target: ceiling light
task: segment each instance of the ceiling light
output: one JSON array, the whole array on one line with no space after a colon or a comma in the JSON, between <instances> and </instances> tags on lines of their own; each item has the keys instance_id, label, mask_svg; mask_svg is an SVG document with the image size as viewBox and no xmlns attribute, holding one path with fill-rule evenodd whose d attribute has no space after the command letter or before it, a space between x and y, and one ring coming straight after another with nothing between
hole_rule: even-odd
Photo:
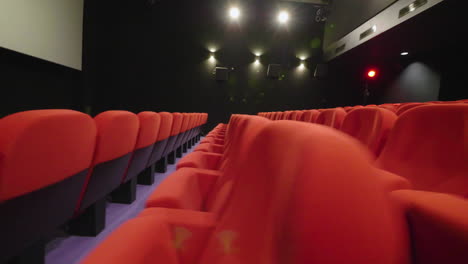
<instances>
[{"instance_id":1,"label":"ceiling light","mask_svg":"<svg viewBox=\"0 0 468 264\"><path fill-rule=\"evenodd\" d=\"M284 23L288 22L289 18L289 13L285 11L280 11L280 13L278 15L278 21L282 24L286 24Z\"/></svg>"},{"instance_id":2,"label":"ceiling light","mask_svg":"<svg viewBox=\"0 0 468 264\"><path fill-rule=\"evenodd\" d=\"M401 56L404 56L409 55L409 52L403 52L402 51Z\"/></svg>"},{"instance_id":3,"label":"ceiling light","mask_svg":"<svg viewBox=\"0 0 468 264\"><path fill-rule=\"evenodd\" d=\"M231 19L237 20L240 16L240 12L239 8L235 7L231 7L229 10L229 15Z\"/></svg>"}]
</instances>

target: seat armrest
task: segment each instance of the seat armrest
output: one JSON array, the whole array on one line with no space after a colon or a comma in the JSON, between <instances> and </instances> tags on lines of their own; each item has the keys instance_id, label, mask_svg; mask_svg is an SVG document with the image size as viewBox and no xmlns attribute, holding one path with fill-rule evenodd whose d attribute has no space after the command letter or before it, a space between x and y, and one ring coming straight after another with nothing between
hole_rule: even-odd
<instances>
[{"instance_id":1,"label":"seat armrest","mask_svg":"<svg viewBox=\"0 0 468 264\"><path fill-rule=\"evenodd\" d=\"M173 208L195 210L201 210L203 203L207 194L218 178L221 173L217 171L203 170L191 168L181 168L166 178L149 197L146 203L146 207L158 207Z\"/></svg>"},{"instance_id":2,"label":"seat armrest","mask_svg":"<svg viewBox=\"0 0 468 264\"><path fill-rule=\"evenodd\" d=\"M222 154L203 152L197 151L199 152L194 152L189 154L181 159L178 163L177 165L177 169L184 168L184 167L191 168L195 168L213 170L218 170L220 165L220 162L223 156Z\"/></svg>"},{"instance_id":3,"label":"seat armrest","mask_svg":"<svg viewBox=\"0 0 468 264\"><path fill-rule=\"evenodd\" d=\"M400 204L405 212L410 230L413 249L414 263L418 264L437 263L468 263L468 200L462 198L457 196L439 193L410 190L398 190L391 193L392 198Z\"/></svg>"},{"instance_id":4,"label":"seat armrest","mask_svg":"<svg viewBox=\"0 0 468 264\"><path fill-rule=\"evenodd\" d=\"M411 183L405 178L399 175L380 169L376 168L376 172L377 176L381 182L385 190L386 191L390 192L395 190L406 189L411 189L412 187Z\"/></svg>"}]
</instances>

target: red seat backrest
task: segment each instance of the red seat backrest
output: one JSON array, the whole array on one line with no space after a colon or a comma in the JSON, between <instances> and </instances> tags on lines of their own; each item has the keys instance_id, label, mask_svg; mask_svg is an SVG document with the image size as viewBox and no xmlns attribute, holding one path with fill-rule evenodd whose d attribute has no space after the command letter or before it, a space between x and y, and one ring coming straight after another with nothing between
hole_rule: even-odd
<instances>
[{"instance_id":1,"label":"red seat backrest","mask_svg":"<svg viewBox=\"0 0 468 264\"><path fill-rule=\"evenodd\" d=\"M342 124L341 129L344 132L352 136L360 141L370 149L377 157L380 153L397 118L397 116L392 112L383 108L371 107L363 107L365 108L360 108L350 111L346 116Z\"/></svg>"},{"instance_id":2,"label":"red seat backrest","mask_svg":"<svg viewBox=\"0 0 468 264\"><path fill-rule=\"evenodd\" d=\"M93 160L93 165L94 165L118 158L133 151L136 143L139 127L139 120L136 114L126 111L107 111L97 115L94 119L96 123L98 134L95 153Z\"/></svg>"},{"instance_id":3,"label":"red seat backrest","mask_svg":"<svg viewBox=\"0 0 468 264\"><path fill-rule=\"evenodd\" d=\"M302 121L311 123L315 123L320 113L318 110L309 110L305 111L302 117Z\"/></svg>"},{"instance_id":4,"label":"red seat backrest","mask_svg":"<svg viewBox=\"0 0 468 264\"><path fill-rule=\"evenodd\" d=\"M346 111L343 110L345 109L340 108L336 108L334 109L329 109L323 110L317 118L316 123L339 129L341 128L341 125L346 115Z\"/></svg>"},{"instance_id":5,"label":"red seat backrest","mask_svg":"<svg viewBox=\"0 0 468 264\"><path fill-rule=\"evenodd\" d=\"M408 103L401 105L396 112L397 115L400 115L405 112L413 108L420 106L425 105L424 103Z\"/></svg>"},{"instance_id":6,"label":"red seat backrest","mask_svg":"<svg viewBox=\"0 0 468 264\"><path fill-rule=\"evenodd\" d=\"M160 128L161 119L159 114L154 112L146 111L145 112L141 112L137 115L139 119L139 125L140 123L137 141L135 146L135 150L149 146L155 143L157 140Z\"/></svg>"},{"instance_id":7,"label":"red seat backrest","mask_svg":"<svg viewBox=\"0 0 468 264\"><path fill-rule=\"evenodd\" d=\"M377 161L377 165L381 168L409 179L415 189L455 194L464 196L468 195L468 106L461 104L434 105L415 107L401 115L396 122L390 134L386 145Z\"/></svg>"},{"instance_id":8,"label":"red seat backrest","mask_svg":"<svg viewBox=\"0 0 468 264\"><path fill-rule=\"evenodd\" d=\"M181 131L183 119L183 115L180 113L172 113L173 119L173 121L170 136L174 136L178 135Z\"/></svg>"},{"instance_id":9,"label":"red seat backrest","mask_svg":"<svg viewBox=\"0 0 468 264\"><path fill-rule=\"evenodd\" d=\"M242 166L242 162L240 162L245 156L250 154L249 152L250 146L256 138L258 134L265 126L272 121L267 120L254 116L243 115L237 127L236 139L233 139L232 146L228 153L224 153L221 163L220 168L223 174L217 181L215 185L212 189L205 202L205 209L210 212L221 213L230 195L231 189L235 181L239 176L231 171L235 171L237 166Z\"/></svg>"},{"instance_id":10,"label":"red seat backrest","mask_svg":"<svg viewBox=\"0 0 468 264\"><path fill-rule=\"evenodd\" d=\"M391 264L398 263L405 264L409 263L409 246L406 227L403 215L397 218L389 201L389 197L380 184L371 163L370 153L361 145L341 132L313 124L285 121L271 123L261 130L249 148L249 155L245 156L241 166L237 166L232 172L238 177L234 184L230 198L224 212L220 217L199 263L229 263L258 264L293 263L347 263L354 264L371 263Z\"/></svg>"},{"instance_id":11,"label":"red seat backrest","mask_svg":"<svg viewBox=\"0 0 468 264\"><path fill-rule=\"evenodd\" d=\"M0 202L14 198L40 189L64 180L90 167L96 143L96 126L94 121L89 115L71 110L35 110L12 114L0 119Z\"/></svg>"},{"instance_id":12,"label":"red seat backrest","mask_svg":"<svg viewBox=\"0 0 468 264\"><path fill-rule=\"evenodd\" d=\"M158 134L157 141L160 141L169 138L171 134L172 125L173 121L173 117L171 113L165 112L161 112L159 113L161 121L160 124L160 129Z\"/></svg>"}]
</instances>

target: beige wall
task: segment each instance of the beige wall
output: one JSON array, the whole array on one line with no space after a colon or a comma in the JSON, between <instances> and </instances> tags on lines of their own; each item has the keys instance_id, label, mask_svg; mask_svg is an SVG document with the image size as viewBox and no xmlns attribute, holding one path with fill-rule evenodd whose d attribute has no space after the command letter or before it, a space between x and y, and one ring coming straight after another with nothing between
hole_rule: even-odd
<instances>
[{"instance_id":1,"label":"beige wall","mask_svg":"<svg viewBox=\"0 0 468 264\"><path fill-rule=\"evenodd\" d=\"M82 66L82 40L83 10L84 0L0 0L0 47L12 50L80 70Z\"/></svg>"}]
</instances>

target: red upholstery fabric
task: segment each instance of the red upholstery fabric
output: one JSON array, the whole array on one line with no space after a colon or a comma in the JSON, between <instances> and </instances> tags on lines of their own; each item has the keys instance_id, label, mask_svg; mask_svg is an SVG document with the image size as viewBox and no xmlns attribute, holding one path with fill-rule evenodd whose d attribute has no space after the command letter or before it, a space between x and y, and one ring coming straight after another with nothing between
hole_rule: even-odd
<instances>
[{"instance_id":1,"label":"red upholstery fabric","mask_svg":"<svg viewBox=\"0 0 468 264\"><path fill-rule=\"evenodd\" d=\"M221 164L221 161L223 156L222 154L205 152L198 151L190 154L186 156L177 163L177 169L179 169L185 167L197 168L213 170L217 170ZM209 144L204 144L207 145L211 145Z\"/></svg>"},{"instance_id":2,"label":"red upholstery fabric","mask_svg":"<svg viewBox=\"0 0 468 264\"><path fill-rule=\"evenodd\" d=\"M303 123L282 121L271 123L262 130L250 148L249 155L237 169L238 178L234 184L232 194L224 212L220 217L214 231L199 263L269 263L409 263L408 245L405 222L392 205L374 173L369 153L353 140L339 132L326 127Z\"/></svg>"},{"instance_id":3,"label":"red upholstery fabric","mask_svg":"<svg viewBox=\"0 0 468 264\"><path fill-rule=\"evenodd\" d=\"M160 263L169 264L178 264L179 262L176 249L173 243L171 230L168 224L164 221L147 217L143 217L133 219L125 223L115 231L88 256L85 259L81 264L99 264L109 263L118 264L126 264L130 263L137 264L144 264L156 261Z\"/></svg>"},{"instance_id":4,"label":"red upholstery fabric","mask_svg":"<svg viewBox=\"0 0 468 264\"><path fill-rule=\"evenodd\" d=\"M173 118L173 121L170 135L173 136L177 135L180 133L182 126L183 119L183 115L180 113L174 113L172 114Z\"/></svg>"},{"instance_id":5,"label":"red upholstery fabric","mask_svg":"<svg viewBox=\"0 0 468 264\"><path fill-rule=\"evenodd\" d=\"M202 210L205 197L218 179L220 172L208 170L203 170L192 168L183 168L178 170L165 179L156 190L156 191L151 194L146 203L146 207L160 207L175 208L197 210Z\"/></svg>"},{"instance_id":6,"label":"red upholstery fabric","mask_svg":"<svg viewBox=\"0 0 468 264\"><path fill-rule=\"evenodd\" d=\"M155 143L158 137L160 126L161 120L159 114L153 112L145 111L147 112L142 112L137 115L139 119L139 130L136 144L135 149L143 148Z\"/></svg>"},{"instance_id":7,"label":"red upholstery fabric","mask_svg":"<svg viewBox=\"0 0 468 264\"><path fill-rule=\"evenodd\" d=\"M461 104L445 105L435 105L422 106L409 110L400 116L389 136L387 143L376 164L381 168L402 176L410 181L415 189L455 194L464 196L468 195L468 178L467 174L468 168L468 128L467 124L468 116L468 106Z\"/></svg>"},{"instance_id":8,"label":"red upholstery fabric","mask_svg":"<svg viewBox=\"0 0 468 264\"><path fill-rule=\"evenodd\" d=\"M149 218L153 220L157 220L161 219L167 223L172 231L172 238L173 244L177 251L179 257L180 263L196 263L196 261L199 257L208 240L213 228L216 223L216 216L213 214L205 212L165 208L149 208L144 210L143 210L139 217L144 218Z\"/></svg>"},{"instance_id":9,"label":"red upholstery fabric","mask_svg":"<svg viewBox=\"0 0 468 264\"><path fill-rule=\"evenodd\" d=\"M347 114L342 124L341 129L344 132L352 136L360 141L365 145L377 156L379 155L397 118L397 116L392 112L383 108L371 107L366 107L353 110Z\"/></svg>"},{"instance_id":10,"label":"red upholstery fabric","mask_svg":"<svg viewBox=\"0 0 468 264\"><path fill-rule=\"evenodd\" d=\"M133 151L136 141L139 128L139 120L136 114L125 111L107 111L98 115L94 118L97 126L98 136L95 153L93 161L93 165L101 163L115 159Z\"/></svg>"},{"instance_id":11,"label":"red upholstery fabric","mask_svg":"<svg viewBox=\"0 0 468 264\"><path fill-rule=\"evenodd\" d=\"M336 109L331 109L323 110L317 118L316 123L331 127L338 129L340 129L343 121L346 115L346 111L344 109L340 108L334 108Z\"/></svg>"},{"instance_id":12,"label":"red upholstery fabric","mask_svg":"<svg viewBox=\"0 0 468 264\"><path fill-rule=\"evenodd\" d=\"M190 120L190 115L187 113L182 113L182 122L181 127L179 133L181 133L186 131L190 128L188 128Z\"/></svg>"},{"instance_id":13,"label":"red upholstery fabric","mask_svg":"<svg viewBox=\"0 0 468 264\"><path fill-rule=\"evenodd\" d=\"M401 190L392 192L392 197L402 205L406 213L408 224L411 229L413 264L419 264L460 263L468 263L468 201L451 195L410 190Z\"/></svg>"},{"instance_id":14,"label":"red upholstery fabric","mask_svg":"<svg viewBox=\"0 0 468 264\"><path fill-rule=\"evenodd\" d=\"M0 119L0 202L17 197L59 182L90 167L96 140L96 125L91 117L82 113L70 110L35 110L13 114Z\"/></svg>"},{"instance_id":15,"label":"red upholstery fabric","mask_svg":"<svg viewBox=\"0 0 468 264\"><path fill-rule=\"evenodd\" d=\"M159 113L161 120L160 129L158 135L157 141L160 141L168 138L171 134L172 125L173 121L173 115L167 112L161 112Z\"/></svg>"},{"instance_id":16,"label":"red upholstery fabric","mask_svg":"<svg viewBox=\"0 0 468 264\"><path fill-rule=\"evenodd\" d=\"M400 106L396 112L397 115L400 115L409 110L416 107L421 106L426 104L423 103L407 103L405 104Z\"/></svg>"},{"instance_id":17,"label":"red upholstery fabric","mask_svg":"<svg viewBox=\"0 0 468 264\"><path fill-rule=\"evenodd\" d=\"M311 123L315 123L320 112L316 110L309 110L305 111L302 117L302 121Z\"/></svg>"},{"instance_id":18,"label":"red upholstery fabric","mask_svg":"<svg viewBox=\"0 0 468 264\"><path fill-rule=\"evenodd\" d=\"M219 154L223 153L224 149L224 146L219 144L201 144L193 151L195 152L199 151L204 152L219 153Z\"/></svg>"},{"instance_id":19,"label":"red upholstery fabric","mask_svg":"<svg viewBox=\"0 0 468 264\"><path fill-rule=\"evenodd\" d=\"M398 107L396 105L390 104L383 104L378 107L383 108L391 111L395 113L397 111Z\"/></svg>"}]
</instances>

